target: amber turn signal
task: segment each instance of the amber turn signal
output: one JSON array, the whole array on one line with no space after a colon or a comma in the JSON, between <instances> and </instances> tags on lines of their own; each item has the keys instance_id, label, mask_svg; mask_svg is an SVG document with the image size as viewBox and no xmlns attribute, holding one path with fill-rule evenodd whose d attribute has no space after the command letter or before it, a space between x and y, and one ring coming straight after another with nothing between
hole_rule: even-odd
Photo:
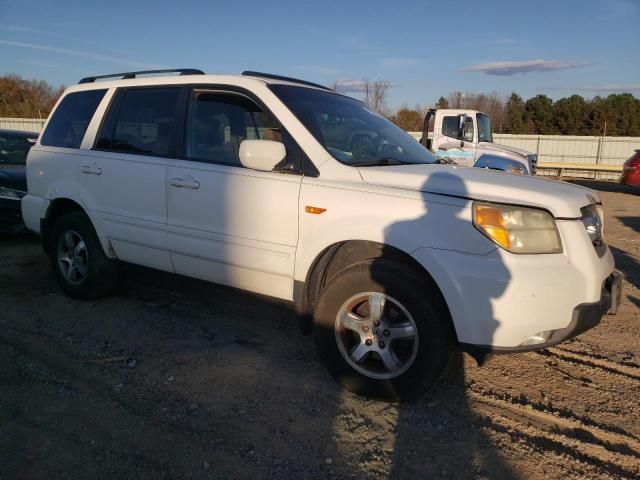
<instances>
[{"instance_id":1,"label":"amber turn signal","mask_svg":"<svg viewBox=\"0 0 640 480\"><path fill-rule=\"evenodd\" d=\"M306 213L317 214L321 214L325 212L326 210L327 209L318 207L310 206L305 206L305 211Z\"/></svg>"}]
</instances>

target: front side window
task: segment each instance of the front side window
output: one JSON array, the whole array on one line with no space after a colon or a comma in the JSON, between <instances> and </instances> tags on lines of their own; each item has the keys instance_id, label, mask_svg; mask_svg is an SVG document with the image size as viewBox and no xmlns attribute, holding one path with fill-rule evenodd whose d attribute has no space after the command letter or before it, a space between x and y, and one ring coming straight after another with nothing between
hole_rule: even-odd
<instances>
[{"instance_id":1,"label":"front side window","mask_svg":"<svg viewBox=\"0 0 640 480\"><path fill-rule=\"evenodd\" d=\"M136 88L122 91L122 97L102 129L96 144L96 148L127 153L160 156L175 156L175 144L180 87L161 88Z\"/></svg>"},{"instance_id":2,"label":"front side window","mask_svg":"<svg viewBox=\"0 0 640 480\"><path fill-rule=\"evenodd\" d=\"M334 158L345 164L355 166L366 166L404 164L435 163L437 158L403 130L356 99L317 89L281 84L274 84L269 87L298 118L318 141Z\"/></svg>"},{"instance_id":3,"label":"front side window","mask_svg":"<svg viewBox=\"0 0 640 480\"><path fill-rule=\"evenodd\" d=\"M490 118L486 115L482 114L478 114L477 117L478 128L479 142L493 142L492 134L492 130Z\"/></svg>"},{"instance_id":4,"label":"front side window","mask_svg":"<svg viewBox=\"0 0 640 480\"><path fill-rule=\"evenodd\" d=\"M42 145L60 147L75 148L79 148L87 128L99 104L106 93L106 89L79 92L71 93L65 96L54 112L45 131L42 135L40 142Z\"/></svg>"},{"instance_id":5,"label":"front side window","mask_svg":"<svg viewBox=\"0 0 640 480\"><path fill-rule=\"evenodd\" d=\"M37 134L32 136L15 133L0 133L0 164L23 165L26 163L26 158L29 150L37 138Z\"/></svg>"},{"instance_id":6,"label":"front side window","mask_svg":"<svg viewBox=\"0 0 640 480\"><path fill-rule=\"evenodd\" d=\"M196 91L193 98L189 115L187 138L187 157L192 160L213 163L220 163L235 166L241 166L239 155L240 143L246 139L264 139L282 142L282 133L279 126L272 117L260 109L254 102L242 95L216 92Z\"/></svg>"}]
</instances>

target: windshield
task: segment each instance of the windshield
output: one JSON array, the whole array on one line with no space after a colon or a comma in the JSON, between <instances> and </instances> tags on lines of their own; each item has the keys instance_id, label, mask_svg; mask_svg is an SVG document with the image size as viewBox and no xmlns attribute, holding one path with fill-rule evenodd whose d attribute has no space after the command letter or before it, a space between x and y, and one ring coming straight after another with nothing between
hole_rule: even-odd
<instances>
[{"instance_id":1,"label":"windshield","mask_svg":"<svg viewBox=\"0 0 640 480\"><path fill-rule=\"evenodd\" d=\"M492 134L491 121L487 115L483 114L477 114L478 133L479 137L479 142L493 142Z\"/></svg>"},{"instance_id":2,"label":"windshield","mask_svg":"<svg viewBox=\"0 0 640 480\"><path fill-rule=\"evenodd\" d=\"M325 91L296 86L274 84L269 87L289 108L311 133L335 159L345 164L353 166L365 166L432 163L436 163L436 157L407 133L385 118L367 107L361 102L355 99Z\"/></svg>"}]
</instances>

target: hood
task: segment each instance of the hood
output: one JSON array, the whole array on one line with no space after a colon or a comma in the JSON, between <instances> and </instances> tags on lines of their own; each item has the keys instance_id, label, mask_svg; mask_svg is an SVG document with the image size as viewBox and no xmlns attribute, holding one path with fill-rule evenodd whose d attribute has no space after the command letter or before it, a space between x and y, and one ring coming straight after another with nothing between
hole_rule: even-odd
<instances>
[{"instance_id":1,"label":"hood","mask_svg":"<svg viewBox=\"0 0 640 480\"><path fill-rule=\"evenodd\" d=\"M494 153L502 152L509 153L514 155L523 157L525 160L531 152L518 148L505 145L488 142L480 142L478 145L479 148L488 152L496 152Z\"/></svg>"},{"instance_id":2,"label":"hood","mask_svg":"<svg viewBox=\"0 0 640 480\"><path fill-rule=\"evenodd\" d=\"M24 165L13 165L9 166L0 166L0 187L4 187L27 192L26 173L26 169Z\"/></svg>"},{"instance_id":3,"label":"hood","mask_svg":"<svg viewBox=\"0 0 640 480\"><path fill-rule=\"evenodd\" d=\"M378 167L362 167L358 169L364 181L369 184L409 190L467 198L477 200L537 207L547 209L557 218L578 218L582 216L580 209L587 205L600 202L597 193L590 189L558 181L538 178L525 175L518 175L485 169L436 164L384 166Z\"/></svg>"}]
</instances>

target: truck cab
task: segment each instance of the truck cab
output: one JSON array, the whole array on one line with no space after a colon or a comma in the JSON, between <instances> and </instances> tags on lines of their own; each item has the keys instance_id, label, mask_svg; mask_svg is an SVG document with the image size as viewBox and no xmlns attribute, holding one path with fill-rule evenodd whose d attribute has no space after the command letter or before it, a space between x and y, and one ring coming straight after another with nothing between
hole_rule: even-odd
<instances>
[{"instance_id":1,"label":"truck cab","mask_svg":"<svg viewBox=\"0 0 640 480\"><path fill-rule=\"evenodd\" d=\"M425 116L422 138L420 143L435 154L442 163L452 163L464 166L484 168L506 171L510 173L534 175L536 170L537 155L524 150L494 143L490 117L486 114L475 110L459 109L430 109ZM433 122L433 131L431 136L428 132Z\"/></svg>"}]
</instances>

